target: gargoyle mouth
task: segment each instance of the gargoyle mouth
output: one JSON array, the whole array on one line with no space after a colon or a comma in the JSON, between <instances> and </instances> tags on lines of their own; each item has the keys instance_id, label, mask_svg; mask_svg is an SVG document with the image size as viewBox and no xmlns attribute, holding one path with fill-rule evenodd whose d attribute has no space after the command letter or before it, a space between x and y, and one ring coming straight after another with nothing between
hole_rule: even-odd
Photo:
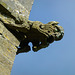
<instances>
[{"instance_id":1,"label":"gargoyle mouth","mask_svg":"<svg viewBox=\"0 0 75 75\"><path fill-rule=\"evenodd\" d=\"M56 27L58 31L55 33L55 41L58 41L62 39L64 35L64 31L63 27L57 25L54 27Z\"/></svg>"},{"instance_id":2,"label":"gargoyle mouth","mask_svg":"<svg viewBox=\"0 0 75 75\"><path fill-rule=\"evenodd\" d=\"M58 41L62 39L64 35L64 31L63 27L62 27L58 25L59 23L55 21L53 21L47 24L50 24L55 27L55 28L53 32L49 32L48 30L48 33L45 33L47 37L47 41L50 43L51 43L55 40L56 41ZM50 30L51 30L51 29L50 28Z\"/></svg>"},{"instance_id":3,"label":"gargoyle mouth","mask_svg":"<svg viewBox=\"0 0 75 75\"><path fill-rule=\"evenodd\" d=\"M53 26L54 27L56 28L52 30L54 30L53 33L51 32L51 36L48 32L49 36L50 35L48 39L48 40L51 39L55 39L52 41L56 40L54 41L58 41L62 39L64 35L64 31L63 27L62 27L58 25L60 23L56 21L52 21L47 24L49 24ZM49 30L51 31L51 29Z\"/></svg>"},{"instance_id":4,"label":"gargoyle mouth","mask_svg":"<svg viewBox=\"0 0 75 75\"><path fill-rule=\"evenodd\" d=\"M41 37L43 37L44 38L45 37L47 39L47 42L52 43L55 40L55 41L61 40L63 38L63 35L64 35L64 29L61 26L58 25L60 23L56 21L52 21L47 23L47 24L44 24L40 22L35 22L32 27L34 30L36 30L35 32L39 33L40 31ZM36 23L38 23L37 25ZM36 29L37 29L37 30ZM43 35L43 36L42 36Z\"/></svg>"},{"instance_id":5,"label":"gargoyle mouth","mask_svg":"<svg viewBox=\"0 0 75 75\"><path fill-rule=\"evenodd\" d=\"M52 35L47 38L47 42L50 43L54 42L54 40L55 40L53 36Z\"/></svg>"}]
</instances>

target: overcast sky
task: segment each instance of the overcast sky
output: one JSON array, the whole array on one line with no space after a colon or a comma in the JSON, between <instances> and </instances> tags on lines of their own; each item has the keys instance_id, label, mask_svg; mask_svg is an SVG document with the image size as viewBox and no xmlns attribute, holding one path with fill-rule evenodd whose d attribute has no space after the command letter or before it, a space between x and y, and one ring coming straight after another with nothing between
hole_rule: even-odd
<instances>
[{"instance_id":1,"label":"overcast sky","mask_svg":"<svg viewBox=\"0 0 75 75\"><path fill-rule=\"evenodd\" d=\"M16 56L12 70L11 75L75 75L75 0L34 0L34 2L30 15L29 20L36 21L36 20L38 21L42 21L40 22L46 23L50 21L58 21L60 26L61 25L64 28L65 34L62 40L60 41L56 41L53 43L48 47L37 52L30 51L29 53L22 53Z\"/></svg>"}]
</instances>

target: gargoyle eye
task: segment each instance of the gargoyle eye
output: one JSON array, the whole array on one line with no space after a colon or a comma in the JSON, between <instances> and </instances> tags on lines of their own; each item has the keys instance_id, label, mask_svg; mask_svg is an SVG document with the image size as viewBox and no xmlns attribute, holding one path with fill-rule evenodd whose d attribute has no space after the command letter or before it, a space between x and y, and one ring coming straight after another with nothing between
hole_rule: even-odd
<instances>
[{"instance_id":1,"label":"gargoyle eye","mask_svg":"<svg viewBox=\"0 0 75 75\"><path fill-rule=\"evenodd\" d=\"M40 28L43 29L44 27L44 25L40 25Z\"/></svg>"},{"instance_id":2,"label":"gargoyle eye","mask_svg":"<svg viewBox=\"0 0 75 75\"><path fill-rule=\"evenodd\" d=\"M56 24L53 23L52 25L54 26Z\"/></svg>"}]
</instances>

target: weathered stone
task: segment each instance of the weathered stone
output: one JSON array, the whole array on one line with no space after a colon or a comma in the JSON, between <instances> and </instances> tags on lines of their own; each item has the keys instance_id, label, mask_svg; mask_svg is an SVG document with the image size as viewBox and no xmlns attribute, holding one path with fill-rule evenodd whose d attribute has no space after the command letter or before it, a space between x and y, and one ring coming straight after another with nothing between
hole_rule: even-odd
<instances>
[{"instance_id":1,"label":"weathered stone","mask_svg":"<svg viewBox=\"0 0 75 75\"><path fill-rule=\"evenodd\" d=\"M15 40L15 36L11 33L10 32L7 28L6 30L6 28L0 21L0 30L1 28L0 32L4 38L11 42L14 46L16 46L20 43L19 42L16 38ZM13 37L10 37L11 36ZM12 39L13 39L13 40L12 41Z\"/></svg>"},{"instance_id":2,"label":"weathered stone","mask_svg":"<svg viewBox=\"0 0 75 75\"><path fill-rule=\"evenodd\" d=\"M12 33L8 30L7 30L5 26L0 22L0 75L10 75L10 74L12 67L15 57L17 49L16 46L20 45L19 44L19 42Z\"/></svg>"},{"instance_id":3,"label":"weathered stone","mask_svg":"<svg viewBox=\"0 0 75 75\"><path fill-rule=\"evenodd\" d=\"M11 15L13 15L16 19L19 19L20 16L25 17L27 19L29 18L29 16L32 6L34 0L0 0L0 8L1 8L2 5L7 10L11 13ZM2 10L3 13L3 10ZM0 9L1 10L1 9ZM5 10L4 10L5 11ZM8 13L8 12L7 13Z\"/></svg>"},{"instance_id":4,"label":"weathered stone","mask_svg":"<svg viewBox=\"0 0 75 75\"><path fill-rule=\"evenodd\" d=\"M50 22L46 24L44 24L38 21L29 21L28 19L29 15L33 2L33 0L0 0L0 75L10 75L10 74L12 67L15 57L16 54L24 52L27 52L31 50L29 45L27 44L30 42L32 42L33 46L32 48L34 52L36 52L41 49L44 48L48 47L49 45L50 44L54 42L54 41L58 41L62 39L64 34L64 29L60 26L58 26L58 22L54 21Z\"/></svg>"},{"instance_id":5,"label":"weathered stone","mask_svg":"<svg viewBox=\"0 0 75 75\"><path fill-rule=\"evenodd\" d=\"M4 64L0 63L0 75L10 75L11 69L10 71L7 67L6 68Z\"/></svg>"},{"instance_id":6,"label":"weathered stone","mask_svg":"<svg viewBox=\"0 0 75 75\"><path fill-rule=\"evenodd\" d=\"M17 47L19 46L21 40L19 39L24 39L22 38L26 36L20 36L23 35L18 33L17 31L17 34L15 30L14 32L13 30L6 27L4 23L0 20L0 75L10 75L12 67L15 57L17 51ZM29 17L30 12L32 7L33 1L34 0L0 0L0 15L1 13L4 17L9 18L11 18L13 22L13 18L14 19L16 23L16 19L19 23L21 19L22 20L24 20L20 17L25 17L23 18L27 20ZM0 18L2 17L1 15Z\"/></svg>"},{"instance_id":7,"label":"weathered stone","mask_svg":"<svg viewBox=\"0 0 75 75\"><path fill-rule=\"evenodd\" d=\"M25 22L23 22L23 24L18 25L20 24L15 24L15 22L11 20L11 17L10 19L5 17L2 15L0 15L1 16L0 20L9 28L15 30L17 33L17 30L19 34L16 36L20 36L21 35L19 35L21 31L22 33L21 32L22 35L21 36L27 36L19 39L21 40L19 51L18 49L17 54L25 51L26 52L30 51L30 49L28 43L31 42L32 42L33 46L34 47L32 47L34 52L35 52L41 49L42 48L44 48L50 46L48 45L55 41L61 40L63 37L64 33L64 29L60 26L58 26L59 23L55 21L50 22L46 24L44 24L38 21L31 21L25 20ZM39 35L36 35L37 34Z\"/></svg>"}]
</instances>

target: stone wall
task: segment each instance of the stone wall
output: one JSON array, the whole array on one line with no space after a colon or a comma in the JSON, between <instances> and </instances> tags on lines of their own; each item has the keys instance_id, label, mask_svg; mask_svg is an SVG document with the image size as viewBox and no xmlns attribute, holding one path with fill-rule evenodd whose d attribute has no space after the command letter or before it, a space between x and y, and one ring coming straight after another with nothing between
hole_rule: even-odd
<instances>
[{"instance_id":1,"label":"stone wall","mask_svg":"<svg viewBox=\"0 0 75 75\"><path fill-rule=\"evenodd\" d=\"M34 0L0 0L0 4L5 7L8 11L10 11L13 16L16 17L17 17L17 13L18 14L22 16L25 16L27 20L29 17L29 16L32 6Z\"/></svg>"},{"instance_id":2,"label":"stone wall","mask_svg":"<svg viewBox=\"0 0 75 75\"><path fill-rule=\"evenodd\" d=\"M12 30L9 30L0 20L0 75L10 75L11 71L13 65L17 50L18 45L19 47L20 41L15 37L17 36L13 36L15 35L11 33L13 32L9 32ZM29 14L33 3L33 0L0 0L0 13L3 13L5 16L8 12L6 11L9 11L14 17L18 18L17 14L21 15L25 17L27 20L29 18Z\"/></svg>"},{"instance_id":3,"label":"stone wall","mask_svg":"<svg viewBox=\"0 0 75 75\"><path fill-rule=\"evenodd\" d=\"M17 49L16 46L20 45L19 44L19 42L15 37L4 25L4 23L3 25L0 21L0 75L10 75L10 74L12 67L15 57Z\"/></svg>"}]
</instances>

